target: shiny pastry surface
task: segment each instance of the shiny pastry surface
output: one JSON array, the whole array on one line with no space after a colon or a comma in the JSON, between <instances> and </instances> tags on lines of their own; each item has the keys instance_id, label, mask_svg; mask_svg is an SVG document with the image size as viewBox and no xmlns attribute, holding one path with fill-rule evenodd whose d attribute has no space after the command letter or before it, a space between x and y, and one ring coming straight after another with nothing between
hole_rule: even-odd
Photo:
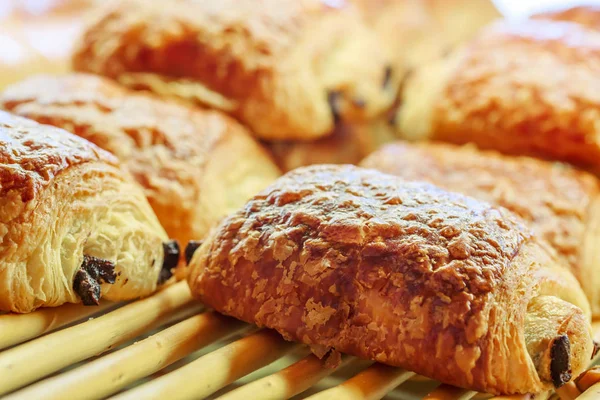
<instances>
[{"instance_id":1,"label":"shiny pastry surface","mask_svg":"<svg viewBox=\"0 0 600 400\"><path fill-rule=\"evenodd\" d=\"M149 201L169 235L184 245L190 240L201 239L212 224L228 213L234 211L248 199L281 175L268 154L241 125L220 112L197 109L130 91L105 78L83 74L72 74L61 76L37 76L10 86L0 94L0 107L22 116L66 129L115 154L127 169L143 187Z\"/></svg>"},{"instance_id":2,"label":"shiny pastry surface","mask_svg":"<svg viewBox=\"0 0 600 400\"><path fill-rule=\"evenodd\" d=\"M451 55L416 72L406 85L398 118L400 131L406 138L415 139L431 138L458 143L474 142L481 147L518 155L532 155L553 160L567 161L595 170L600 169L600 129L597 122L600 114L600 34L573 23L536 20L518 22L501 22L486 28L481 35Z\"/></svg>"},{"instance_id":3,"label":"shiny pastry surface","mask_svg":"<svg viewBox=\"0 0 600 400\"><path fill-rule=\"evenodd\" d=\"M563 164L549 162L527 157L505 156L495 152L478 150L473 146L460 146L438 143L417 143L398 142L383 147L366 158L360 165L411 180L420 180L429 182L447 190L458 192L508 209L523 218L533 230L547 240L580 282L589 299L595 316L600 313L600 289L598 244L600 244L600 187L596 177Z\"/></svg>"},{"instance_id":4,"label":"shiny pastry surface","mask_svg":"<svg viewBox=\"0 0 600 400\"><path fill-rule=\"evenodd\" d=\"M493 393L519 393L536 392L561 385L587 367L592 351L588 303L576 279L556 261L548 246L536 239L513 214L471 198L448 192L425 183L411 182L375 171L349 166L314 166L297 169L282 177L221 223L195 252L191 260L190 289L200 300L218 311L258 325L276 329L287 338L309 344L317 355L323 356L331 350L344 352L408 369L443 382Z\"/></svg>"},{"instance_id":5,"label":"shiny pastry surface","mask_svg":"<svg viewBox=\"0 0 600 400\"><path fill-rule=\"evenodd\" d=\"M391 58L376 36L363 22L359 12L348 1L302 0L218 0L201 1L183 0L171 1L168 8L159 0L128 0L113 2L102 9L87 28L73 57L73 65L76 70L106 75L136 89L145 89L223 110L237 117L252 129L260 138L270 140L310 140L330 134L337 120L354 122L372 118L384 112L396 98L396 74L392 71Z\"/></svg>"},{"instance_id":6,"label":"shiny pastry surface","mask_svg":"<svg viewBox=\"0 0 600 400\"><path fill-rule=\"evenodd\" d=\"M92 144L66 131L0 112L0 272L0 311L28 312L40 307L82 302L89 305L96 304L100 297L115 301L132 299L151 294L161 282L160 277L164 261L163 243L167 242L167 236L139 187L132 178L119 168L116 158Z\"/></svg>"}]
</instances>

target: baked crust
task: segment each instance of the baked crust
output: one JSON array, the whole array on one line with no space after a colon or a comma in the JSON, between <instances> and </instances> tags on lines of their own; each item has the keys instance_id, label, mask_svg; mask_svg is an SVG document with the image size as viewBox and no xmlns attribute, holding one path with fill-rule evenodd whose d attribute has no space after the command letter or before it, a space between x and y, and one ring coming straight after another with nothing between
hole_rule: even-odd
<instances>
[{"instance_id":1,"label":"baked crust","mask_svg":"<svg viewBox=\"0 0 600 400\"><path fill-rule=\"evenodd\" d=\"M592 175L563 164L552 163L527 157L505 156L492 151L481 151L472 146L458 146L439 143L428 143L414 144L398 142L383 147L368 157L360 164L364 167L372 168L410 180L426 181L445 189L454 191L507 208L527 222L529 227L548 241L579 281L587 295L595 315L600 314L600 281L596 273L598 264L595 257L589 257L588 253L597 253L596 244L600 238L598 234L599 217L594 209L600 199L600 189L597 178ZM595 239L588 240L588 235Z\"/></svg>"},{"instance_id":2,"label":"baked crust","mask_svg":"<svg viewBox=\"0 0 600 400\"><path fill-rule=\"evenodd\" d=\"M31 78L9 87L0 96L0 107L19 115L68 130L115 154L126 168L143 187L149 201L169 236L183 243L203 237L213 223L236 209L279 176L280 172L266 152L241 125L219 112L196 109L129 91L104 78L83 74L73 74L62 76L40 76Z\"/></svg>"},{"instance_id":3,"label":"baked crust","mask_svg":"<svg viewBox=\"0 0 600 400\"><path fill-rule=\"evenodd\" d=\"M393 0L350 0L358 6L368 22L375 30L383 43L389 47L393 55L396 68L400 73L409 71L431 61L441 57L455 47L470 38L484 26L493 20L502 17L491 0L405 0L401 1Z\"/></svg>"},{"instance_id":4,"label":"baked crust","mask_svg":"<svg viewBox=\"0 0 600 400\"><path fill-rule=\"evenodd\" d=\"M313 166L293 170L248 202L244 208L225 219L194 254L188 279L194 295L218 311L252 323L278 330L284 337L311 345L320 356L333 349L408 369L446 383L493 393L515 393L538 392L551 386L539 368L546 352L529 354L527 346L547 348L548 338L566 334L571 343L571 368L575 376L587 366L593 349L589 324L589 305L575 278L555 260L547 247L535 239L511 213L467 197L443 191L429 184L403 181L397 177L351 166ZM542 314L553 328L528 331L524 327ZM537 314L548 305L551 310Z\"/></svg>"},{"instance_id":5,"label":"baked crust","mask_svg":"<svg viewBox=\"0 0 600 400\"><path fill-rule=\"evenodd\" d=\"M170 95L231 113L251 128L259 137L269 140L309 140L324 136L332 131L336 120L362 121L383 113L391 104L396 96L395 84L385 85L391 59L374 34L362 21L359 12L345 1L327 2L319 0L252 0L172 1L166 9L162 1L131 0L114 2L105 8L88 27L73 57L74 69L105 75L133 88L151 90L163 95Z\"/></svg>"},{"instance_id":6,"label":"baked crust","mask_svg":"<svg viewBox=\"0 0 600 400\"><path fill-rule=\"evenodd\" d=\"M398 119L401 132L408 138L432 138L458 143L474 142L480 147L498 150L505 153L521 155L533 155L550 159L567 161L592 168L600 167L600 140L597 121L600 114L600 83L597 78L600 73L600 34L571 23L535 20L520 22L502 22L485 29L479 37L446 59L433 64L417 72L407 85L403 95L403 103Z\"/></svg>"},{"instance_id":7,"label":"baked crust","mask_svg":"<svg viewBox=\"0 0 600 400\"><path fill-rule=\"evenodd\" d=\"M550 10L533 15L532 18L537 19L542 19L560 21L573 22L595 30L600 30L600 6L586 5Z\"/></svg>"},{"instance_id":8,"label":"baked crust","mask_svg":"<svg viewBox=\"0 0 600 400\"><path fill-rule=\"evenodd\" d=\"M118 168L117 161L112 155L65 131L0 112L0 262L0 311L28 312L42 306L56 306L69 302L80 302L80 297L73 287L75 276L81 267L85 255L115 263L116 282L101 284L101 296L111 300L126 300L150 294L156 289L163 260L162 243L167 237L142 192L131 177Z\"/></svg>"}]
</instances>

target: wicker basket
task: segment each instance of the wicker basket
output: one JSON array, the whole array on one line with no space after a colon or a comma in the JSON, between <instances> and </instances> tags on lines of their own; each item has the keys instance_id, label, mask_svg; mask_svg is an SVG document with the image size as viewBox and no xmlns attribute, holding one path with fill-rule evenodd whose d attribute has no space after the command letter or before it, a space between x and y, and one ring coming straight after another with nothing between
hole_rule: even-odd
<instances>
[{"instance_id":1,"label":"wicker basket","mask_svg":"<svg viewBox=\"0 0 600 400\"><path fill-rule=\"evenodd\" d=\"M72 305L21 315L8 314L0 316L0 364L0 395L7 399L94 399L111 397L125 399L196 399L205 398L234 400L306 398L317 399L427 399L462 400L488 398L492 396L454 388L417 376L411 372L345 356L336 370L325 367L325 362L311 355L305 346L284 341L280 336L268 330L262 330L203 309L191 297L185 281L169 287L149 298L127 304L103 304L99 307ZM496 397L496 399L543 399L554 398L587 400L600 398L600 370L591 369L582 377L560 389L558 394L531 396ZM600 336L600 323L593 328Z\"/></svg>"}]
</instances>

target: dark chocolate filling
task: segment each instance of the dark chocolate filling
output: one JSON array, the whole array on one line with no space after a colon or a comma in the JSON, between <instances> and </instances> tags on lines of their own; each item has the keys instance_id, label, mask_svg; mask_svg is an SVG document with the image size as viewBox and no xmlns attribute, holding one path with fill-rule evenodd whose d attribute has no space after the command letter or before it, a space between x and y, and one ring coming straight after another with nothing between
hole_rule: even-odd
<instances>
[{"instance_id":1,"label":"dark chocolate filling","mask_svg":"<svg viewBox=\"0 0 600 400\"><path fill-rule=\"evenodd\" d=\"M115 265L113 262L86 255L84 255L82 265L75 275L73 284L73 288L82 300L83 304L87 306L94 305L98 305L101 297L101 283L105 283L114 284L116 280Z\"/></svg>"},{"instance_id":2,"label":"dark chocolate filling","mask_svg":"<svg viewBox=\"0 0 600 400\"><path fill-rule=\"evenodd\" d=\"M353 104L357 107L363 109L366 107L366 101L360 98L354 98L353 100Z\"/></svg>"},{"instance_id":3,"label":"dark chocolate filling","mask_svg":"<svg viewBox=\"0 0 600 400\"><path fill-rule=\"evenodd\" d=\"M179 261L180 255L180 248L179 244L176 240L172 240L167 242L163 242L164 259L163 264L161 270L159 274L158 283L159 285L165 283L173 274L172 269L176 267Z\"/></svg>"},{"instance_id":4,"label":"dark chocolate filling","mask_svg":"<svg viewBox=\"0 0 600 400\"><path fill-rule=\"evenodd\" d=\"M341 95L342 94L338 91L330 91L328 94L328 101L334 121L336 125L340 120L341 119L339 107L339 103Z\"/></svg>"},{"instance_id":5,"label":"dark chocolate filling","mask_svg":"<svg viewBox=\"0 0 600 400\"><path fill-rule=\"evenodd\" d=\"M386 66L384 73L384 77L382 85L383 89L388 89L389 86L391 82L392 74L393 71L391 66Z\"/></svg>"},{"instance_id":6,"label":"dark chocolate filling","mask_svg":"<svg viewBox=\"0 0 600 400\"><path fill-rule=\"evenodd\" d=\"M550 364L552 382L555 387L558 388L569 382L571 378L570 355L570 342L567 335L562 335L554 339L551 346L551 366Z\"/></svg>"},{"instance_id":7,"label":"dark chocolate filling","mask_svg":"<svg viewBox=\"0 0 600 400\"><path fill-rule=\"evenodd\" d=\"M190 263L196 249L200 247L203 243L203 241L189 241L187 245L185 250L185 254L186 264Z\"/></svg>"}]
</instances>

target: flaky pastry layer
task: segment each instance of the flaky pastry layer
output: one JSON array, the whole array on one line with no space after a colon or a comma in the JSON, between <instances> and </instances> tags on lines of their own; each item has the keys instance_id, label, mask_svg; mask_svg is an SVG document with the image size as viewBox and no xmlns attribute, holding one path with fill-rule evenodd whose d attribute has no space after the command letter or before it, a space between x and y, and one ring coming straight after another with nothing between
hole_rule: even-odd
<instances>
[{"instance_id":1,"label":"flaky pastry layer","mask_svg":"<svg viewBox=\"0 0 600 400\"><path fill-rule=\"evenodd\" d=\"M575 278L557 262L547 245L535 238L513 214L482 202L423 183L405 181L380 172L348 166L315 166L297 169L285 175L225 220L193 255L189 283L193 293L208 306L239 319L278 330L285 338L309 344L320 357L332 349L402 367L450 384L493 393L535 393L564 383L587 367L592 351L589 304Z\"/></svg>"},{"instance_id":2,"label":"flaky pastry layer","mask_svg":"<svg viewBox=\"0 0 600 400\"><path fill-rule=\"evenodd\" d=\"M158 287L164 256L162 243L168 239L142 192L132 178L118 167L117 161L113 156L90 143L61 129L41 125L0 111L0 311L27 312L43 306L55 306L83 301L89 305L103 297L115 301L132 299L150 294Z\"/></svg>"}]
</instances>

